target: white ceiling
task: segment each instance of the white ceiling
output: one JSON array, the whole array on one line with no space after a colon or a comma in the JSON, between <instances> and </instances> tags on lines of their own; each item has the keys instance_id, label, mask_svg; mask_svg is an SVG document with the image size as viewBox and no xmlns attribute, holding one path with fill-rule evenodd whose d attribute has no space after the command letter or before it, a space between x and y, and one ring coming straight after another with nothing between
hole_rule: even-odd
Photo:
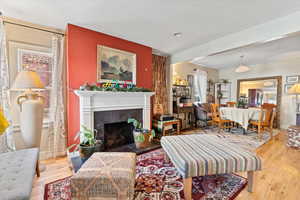
<instances>
[{"instance_id":1,"label":"white ceiling","mask_svg":"<svg viewBox=\"0 0 300 200\"><path fill-rule=\"evenodd\" d=\"M32 0L0 0L1 10L5 16L12 17L35 23L62 29L65 29L67 23L71 23L140 43L167 53L175 53L192 47L196 45L200 45L224 36L233 33L285 16L300 10L300 0L252 0L248 1L230 0L135 0ZM182 37L178 38L171 36L175 32L183 32Z\"/></svg>"},{"instance_id":2,"label":"white ceiling","mask_svg":"<svg viewBox=\"0 0 300 200\"><path fill-rule=\"evenodd\" d=\"M288 59L297 57L300 58L300 33L292 36L287 37L280 39L274 40L269 42L263 43L254 44L246 47L243 47L221 53L217 53L213 55L193 60L192 63L212 68L220 69L222 68L238 66L241 62L240 56L244 56L243 60L243 64L248 65L253 65L266 63L277 60L278 62L279 60L283 61Z\"/></svg>"}]
</instances>

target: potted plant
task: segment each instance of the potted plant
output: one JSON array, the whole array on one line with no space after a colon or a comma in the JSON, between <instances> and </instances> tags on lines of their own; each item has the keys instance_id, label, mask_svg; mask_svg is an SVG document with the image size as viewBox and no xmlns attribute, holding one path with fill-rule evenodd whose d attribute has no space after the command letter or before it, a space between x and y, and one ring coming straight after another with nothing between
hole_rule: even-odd
<instances>
[{"instance_id":1,"label":"potted plant","mask_svg":"<svg viewBox=\"0 0 300 200\"><path fill-rule=\"evenodd\" d=\"M151 131L147 129L143 129L142 126L141 122L133 118L129 118L128 121L128 123L132 123L134 127L133 134L135 143L137 148L144 148L149 146L153 138L154 136L155 138L155 131L152 129Z\"/></svg>"},{"instance_id":2,"label":"potted plant","mask_svg":"<svg viewBox=\"0 0 300 200\"><path fill-rule=\"evenodd\" d=\"M75 147L75 151L78 151L79 149L80 157L83 159L88 159L94 152L98 152L101 151L102 145L103 144L101 140L96 140L93 131L82 125L82 130L78 132L74 138L74 140L78 140L76 139L80 138L80 143L71 145L68 149L71 149Z\"/></svg>"},{"instance_id":3,"label":"potted plant","mask_svg":"<svg viewBox=\"0 0 300 200\"><path fill-rule=\"evenodd\" d=\"M248 105L247 101L247 98L246 97L240 96L237 103L237 107L240 108L247 108L247 103Z\"/></svg>"}]
</instances>

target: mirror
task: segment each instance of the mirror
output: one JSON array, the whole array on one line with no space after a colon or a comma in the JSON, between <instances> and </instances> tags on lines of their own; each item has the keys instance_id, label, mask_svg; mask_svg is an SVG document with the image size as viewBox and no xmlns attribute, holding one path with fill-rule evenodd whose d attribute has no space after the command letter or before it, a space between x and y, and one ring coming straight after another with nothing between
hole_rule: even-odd
<instances>
[{"instance_id":1,"label":"mirror","mask_svg":"<svg viewBox=\"0 0 300 200\"><path fill-rule=\"evenodd\" d=\"M277 104L277 87L278 83L277 79L265 79L267 80L248 81L244 81L240 82L240 95L238 96L248 99L248 106L251 107L258 107L265 103L273 104Z\"/></svg>"},{"instance_id":2,"label":"mirror","mask_svg":"<svg viewBox=\"0 0 300 200\"><path fill-rule=\"evenodd\" d=\"M276 124L279 125L280 123L280 107L281 103L282 85L282 77L280 76L276 76L274 77L268 77L248 79L242 79L237 81L237 102L241 101L245 102L246 106L249 107L260 107L263 103L273 104L277 105L276 110L277 117L276 118Z\"/></svg>"}]
</instances>

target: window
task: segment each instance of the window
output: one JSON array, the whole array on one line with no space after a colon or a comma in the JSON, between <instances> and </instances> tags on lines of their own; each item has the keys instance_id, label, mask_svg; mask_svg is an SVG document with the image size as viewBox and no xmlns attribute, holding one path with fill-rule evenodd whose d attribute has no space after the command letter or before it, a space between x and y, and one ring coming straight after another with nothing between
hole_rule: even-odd
<instances>
[{"instance_id":1,"label":"window","mask_svg":"<svg viewBox=\"0 0 300 200\"><path fill-rule=\"evenodd\" d=\"M207 89L207 72L205 71L200 70L196 70L196 71L194 75L194 97L196 102L202 103L206 103Z\"/></svg>"},{"instance_id":2,"label":"window","mask_svg":"<svg viewBox=\"0 0 300 200\"><path fill-rule=\"evenodd\" d=\"M39 75L41 79L44 84L46 90L40 92L43 97L45 98L45 102L44 106L45 110L45 119L49 119L50 99L50 94L52 86L52 54L50 53L43 52L24 49L18 49L18 71L25 70L29 70L36 71Z\"/></svg>"}]
</instances>

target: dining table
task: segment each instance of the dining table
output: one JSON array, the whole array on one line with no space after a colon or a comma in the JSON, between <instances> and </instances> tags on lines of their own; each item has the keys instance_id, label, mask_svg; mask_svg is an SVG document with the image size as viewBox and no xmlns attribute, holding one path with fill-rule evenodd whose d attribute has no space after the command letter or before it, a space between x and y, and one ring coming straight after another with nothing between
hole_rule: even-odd
<instances>
[{"instance_id":1,"label":"dining table","mask_svg":"<svg viewBox=\"0 0 300 200\"><path fill-rule=\"evenodd\" d=\"M220 116L222 119L226 119L237 123L241 125L244 129L245 130L247 130L249 123L250 120L258 121L260 117L260 112L261 114L262 110L261 108L245 108L227 107L220 107L219 112L220 110Z\"/></svg>"}]
</instances>

